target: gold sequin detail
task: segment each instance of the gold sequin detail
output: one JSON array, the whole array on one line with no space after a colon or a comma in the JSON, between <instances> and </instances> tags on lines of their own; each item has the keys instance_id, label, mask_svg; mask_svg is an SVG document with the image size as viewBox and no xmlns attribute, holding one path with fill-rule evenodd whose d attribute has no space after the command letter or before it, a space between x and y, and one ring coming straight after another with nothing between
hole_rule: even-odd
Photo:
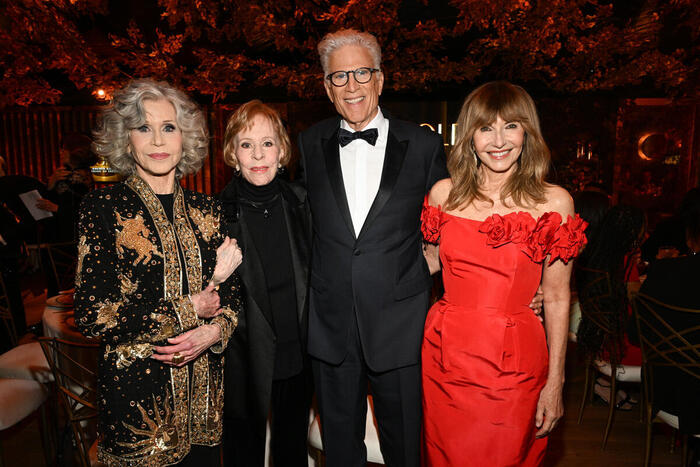
<instances>
[{"instance_id":1,"label":"gold sequin detail","mask_svg":"<svg viewBox=\"0 0 700 467\"><path fill-rule=\"evenodd\" d=\"M132 282L127 276L123 274L119 274L118 276L120 283L120 290L121 294L125 297L132 294L137 291L138 285L138 281Z\"/></svg>"},{"instance_id":2,"label":"gold sequin detail","mask_svg":"<svg viewBox=\"0 0 700 467\"><path fill-rule=\"evenodd\" d=\"M179 434L177 427L173 422L173 413L170 403L170 393L166 390L166 396L163 405L163 410L166 418L161 417L161 410L157 403L155 395L152 395L153 399L153 407L154 417L150 418L140 403L137 403L137 407L142 417L142 423L146 424L149 429L141 429L124 422L121 423L134 434L140 436L145 436L146 438L137 442L129 443L118 442L118 444L135 450L125 457L137 457L150 455L177 447Z\"/></svg>"},{"instance_id":3,"label":"gold sequin detail","mask_svg":"<svg viewBox=\"0 0 700 467\"><path fill-rule=\"evenodd\" d=\"M83 235L80 238L78 244L78 255L75 280L76 287L80 287L82 280L82 267L84 258L90 251L90 245L87 244L87 237Z\"/></svg>"},{"instance_id":4,"label":"gold sequin detail","mask_svg":"<svg viewBox=\"0 0 700 467\"><path fill-rule=\"evenodd\" d=\"M138 359L142 359L149 358L153 353L153 346L149 343L137 343L135 344L119 344L112 350L111 346L107 345L105 348L104 358L106 359L110 354L114 353L117 357L115 365L118 370L122 370L128 367Z\"/></svg>"},{"instance_id":5,"label":"gold sequin detail","mask_svg":"<svg viewBox=\"0 0 700 467\"><path fill-rule=\"evenodd\" d=\"M103 330L111 329L117 325L118 308L123 304L120 302L112 303L109 299L104 302L96 303L97 311L97 318L95 321L95 326L103 326Z\"/></svg>"},{"instance_id":6,"label":"gold sequin detail","mask_svg":"<svg viewBox=\"0 0 700 467\"><path fill-rule=\"evenodd\" d=\"M150 335L145 339L151 342L157 342L175 336L179 332L176 319L167 315L155 313L151 313L150 318L160 324L160 325L156 333Z\"/></svg>"},{"instance_id":7,"label":"gold sequin detail","mask_svg":"<svg viewBox=\"0 0 700 467\"><path fill-rule=\"evenodd\" d=\"M189 209L191 218L197 226L204 240L209 242L214 235L219 232L220 223L220 219L212 213L204 213L195 207L191 206Z\"/></svg>"},{"instance_id":8,"label":"gold sequin detail","mask_svg":"<svg viewBox=\"0 0 700 467\"><path fill-rule=\"evenodd\" d=\"M155 245L149 240L150 232L144 223L143 217L138 214L133 218L123 219L120 214L116 211L117 223L122 226L122 230L117 232L116 237L116 250L121 256L124 252L124 247L133 250L137 253L137 257L133 262L134 266L141 262L146 265L151 259L153 255L162 257L162 255L157 249Z\"/></svg>"}]
</instances>

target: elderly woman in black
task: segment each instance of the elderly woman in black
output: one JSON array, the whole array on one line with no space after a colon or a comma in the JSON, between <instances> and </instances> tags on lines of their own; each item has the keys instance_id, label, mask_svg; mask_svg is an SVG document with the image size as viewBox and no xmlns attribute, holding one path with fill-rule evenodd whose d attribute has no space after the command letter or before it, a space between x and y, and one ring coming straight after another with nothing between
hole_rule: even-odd
<instances>
[{"instance_id":1,"label":"elderly woman in black","mask_svg":"<svg viewBox=\"0 0 700 467\"><path fill-rule=\"evenodd\" d=\"M269 414L271 423L271 454L275 466L307 466L306 442L309 407L312 388L306 354L308 265L311 233L310 214L305 191L301 186L283 180L277 174L289 160L291 148L287 134L278 113L256 99L241 106L229 119L225 135L224 158L238 173L221 194L226 222L245 253L245 259L239 270L243 284L244 310L239 319L239 327L226 352L226 376L224 438L224 459L227 466L255 467L264 465L266 423Z\"/></svg>"},{"instance_id":2,"label":"elderly woman in black","mask_svg":"<svg viewBox=\"0 0 700 467\"><path fill-rule=\"evenodd\" d=\"M236 325L240 303L236 275L227 280L241 261L241 253L235 242L227 237L220 221L221 208L217 199L181 188L177 180L198 170L207 153L208 137L203 114L187 96L167 84L138 79L116 93L112 105L103 111L95 135L94 149L126 178L122 183L87 194L80 208L75 302L76 323L84 335L101 339L98 374L99 430L98 458L104 464L120 466L145 465L220 465L219 445L222 434L223 387L222 353Z\"/></svg>"}]
</instances>

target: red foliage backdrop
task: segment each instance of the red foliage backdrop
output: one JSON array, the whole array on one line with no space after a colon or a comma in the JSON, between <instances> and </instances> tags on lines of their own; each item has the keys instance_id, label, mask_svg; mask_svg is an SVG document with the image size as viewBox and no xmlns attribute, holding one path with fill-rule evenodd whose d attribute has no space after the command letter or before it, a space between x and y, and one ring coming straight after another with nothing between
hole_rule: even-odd
<instances>
[{"instance_id":1,"label":"red foliage backdrop","mask_svg":"<svg viewBox=\"0 0 700 467\"><path fill-rule=\"evenodd\" d=\"M640 3L623 0L408 0L256 0L193 0L9 0L0 4L0 106L61 103L63 95L73 91L88 95L101 87L108 95L133 77L149 76L170 81L210 102L233 100L252 95L284 99L323 95L315 45L326 32L343 27L353 27L375 33L383 47L387 91L399 93L427 94L495 78L537 83L558 93L638 87L673 96L694 96L698 93L700 54L700 12L695 0L648 0Z\"/></svg>"}]
</instances>

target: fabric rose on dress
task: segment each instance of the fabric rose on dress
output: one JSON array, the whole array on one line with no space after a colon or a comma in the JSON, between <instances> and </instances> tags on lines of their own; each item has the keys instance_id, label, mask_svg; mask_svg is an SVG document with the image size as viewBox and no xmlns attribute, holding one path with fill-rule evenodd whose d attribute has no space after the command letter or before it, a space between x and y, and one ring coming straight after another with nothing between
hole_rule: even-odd
<instances>
[{"instance_id":1,"label":"fabric rose on dress","mask_svg":"<svg viewBox=\"0 0 700 467\"><path fill-rule=\"evenodd\" d=\"M571 259L577 256L582 249L587 243L587 239L584 232L588 224L577 214L573 218L569 215L566 223L562 225L558 232L553 246L551 252L551 258L550 263L559 258L566 264Z\"/></svg>"},{"instance_id":2,"label":"fabric rose on dress","mask_svg":"<svg viewBox=\"0 0 700 467\"><path fill-rule=\"evenodd\" d=\"M430 243L437 244L440 236L440 231L441 217L442 213L439 205L437 208L428 204L426 196L421 214L421 230L426 241Z\"/></svg>"},{"instance_id":3,"label":"fabric rose on dress","mask_svg":"<svg viewBox=\"0 0 700 467\"><path fill-rule=\"evenodd\" d=\"M561 215L556 212L546 212L538 219L530 237L527 242L523 243L521 249L535 262L542 262L548 254L556 238L557 231L559 230L561 222Z\"/></svg>"},{"instance_id":4,"label":"fabric rose on dress","mask_svg":"<svg viewBox=\"0 0 700 467\"><path fill-rule=\"evenodd\" d=\"M528 239L536 224L535 219L528 212L518 212L508 216L511 223L511 241L516 244L520 244Z\"/></svg>"},{"instance_id":5,"label":"fabric rose on dress","mask_svg":"<svg viewBox=\"0 0 700 467\"><path fill-rule=\"evenodd\" d=\"M487 244L495 248L511 242L512 225L509 219L503 216L497 214L493 214L482 223L479 229L480 232L487 234Z\"/></svg>"}]
</instances>

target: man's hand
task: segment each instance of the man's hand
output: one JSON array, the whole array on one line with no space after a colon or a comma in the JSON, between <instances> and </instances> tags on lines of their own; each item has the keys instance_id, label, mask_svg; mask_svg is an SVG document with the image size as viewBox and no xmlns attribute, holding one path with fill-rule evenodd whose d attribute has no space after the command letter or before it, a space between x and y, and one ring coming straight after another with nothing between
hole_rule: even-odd
<instances>
[{"instance_id":1,"label":"man's hand","mask_svg":"<svg viewBox=\"0 0 700 467\"><path fill-rule=\"evenodd\" d=\"M429 269L430 275L432 275L439 271L440 271L441 267L439 257L439 246L437 245L424 242L423 245L423 254Z\"/></svg>"},{"instance_id":2,"label":"man's hand","mask_svg":"<svg viewBox=\"0 0 700 467\"><path fill-rule=\"evenodd\" d=\"M543 310L543 305L544 297L541 284L529 305L529 306L533 311L535 315L539 318L542 323L543 318L542 314Z\"/></svg>"}]
</instances>

